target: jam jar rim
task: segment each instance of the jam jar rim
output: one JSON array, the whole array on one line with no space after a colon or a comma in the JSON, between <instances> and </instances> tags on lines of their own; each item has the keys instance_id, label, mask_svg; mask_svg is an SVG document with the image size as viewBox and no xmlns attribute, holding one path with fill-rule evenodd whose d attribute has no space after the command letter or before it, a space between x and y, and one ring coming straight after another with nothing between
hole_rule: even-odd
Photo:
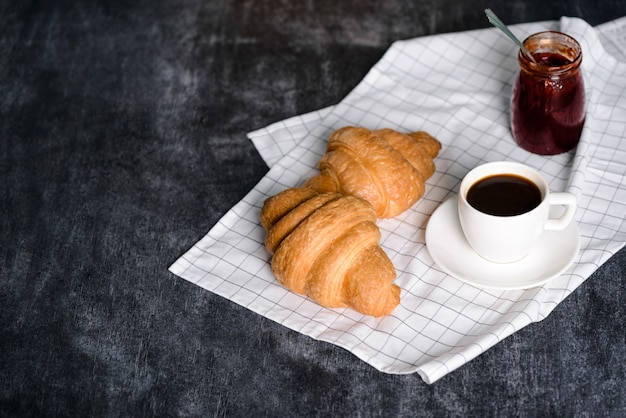
<instances>
[{"instance_id":1,"label":"jam jar rim","mask_svg":"<svg viewBox=\"0 0 626 418\"><path fill-rule=\"evenodd\" d=\"M582 62L583 52L581 46L575 38L563 32L551 30L530 34L523 42L524 46L528 47L527 42L535 37L544 36L558 37L566 41L570 41L572 44L571 49L575 50L575 57L572 62L561 66L548 66L530 61L520 48L518 55L518 59L521 69L532 73L536 75L549 78L561 76L578 69Z\"/></svg>"}]
</instances>

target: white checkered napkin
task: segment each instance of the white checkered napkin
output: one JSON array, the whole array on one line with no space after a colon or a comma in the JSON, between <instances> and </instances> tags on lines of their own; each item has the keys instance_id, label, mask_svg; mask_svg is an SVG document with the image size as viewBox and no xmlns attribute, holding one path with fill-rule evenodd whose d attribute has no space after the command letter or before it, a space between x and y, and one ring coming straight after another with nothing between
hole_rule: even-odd
<instances>
[{"instance_id":1,"label":"white checkered napkin","mask_svg":"<svg viewBox=\"0 0 626 418\"><path fill-rule=\"evenodd\" d=\"M197 243L169 268L173 273L301 333L342 346L381 371L400 374L416 372L430 384L528 324L545 318L550 312L626 242L626 225L622 215L626 210L626 145L622 140L626 135L626 66L604 51L595 29L579 19L562 18L560 22L541 22L512 27L518 37L554 27L570 34L581 42L584 54L583 67L588 95L588 117L577 152L547 158L531 154L515 146L509 130L508 101L517 66L515 46L495 28L433 36L396 42L353 91L338 105L277 123L249 135L271 168L268 174ZM285 289L273 277L263 242L265 234L257 219L264 199L288 187L295 187L314 173L331 131L346 125L359 125L374 128L389 127L404 131L424 129L438 138L444 146L436 160L437 172L429 179L425 196L405 214L378 222L383 236L381 244L398 270L396 282L402 289L402 303L389 317L369 318L348 309L331 311ZM540 170L548 180L553 191L569 190L577 195L580 203L576 218L581 234L581 251L574 264L561 276L540 287L527 290L505 291L475 288L443 273L434 263L424 243L425 226L432 212L448 197L455 194L462 177L477 164L496 160L520 161Z\"/></svg>"},{"instance_id":2,"label":"white checkered napkin","mask_svg":"<svg viewBox=\"0 0 626 418\"><path fill-rule=\"evenodd\" d=\"M626 62L626 16L607 22L597 26L595 28L602 43L607 53L622 62Z\"/></svg>"}]
</instances>

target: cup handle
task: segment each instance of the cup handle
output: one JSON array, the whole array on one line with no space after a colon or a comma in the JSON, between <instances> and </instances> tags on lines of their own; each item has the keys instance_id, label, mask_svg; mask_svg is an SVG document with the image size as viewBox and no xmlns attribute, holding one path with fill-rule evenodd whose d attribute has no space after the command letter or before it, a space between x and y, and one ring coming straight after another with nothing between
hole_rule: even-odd
<instances>
[{"instance_id":1,"label":"cup handle","mask_svg":"<svg viewBox=\"0 0 626 418\"><path fill-rule=\"evenodd\" d=\"M569 193L564 192L560 193L550 193L549 198L549 205L554 206L558 205L565 206L565 211L560 217L548 219L545 225L545 230L562 230L571 222L574 216L577 204L575 195Z\"/></svg>"}]
</instances>

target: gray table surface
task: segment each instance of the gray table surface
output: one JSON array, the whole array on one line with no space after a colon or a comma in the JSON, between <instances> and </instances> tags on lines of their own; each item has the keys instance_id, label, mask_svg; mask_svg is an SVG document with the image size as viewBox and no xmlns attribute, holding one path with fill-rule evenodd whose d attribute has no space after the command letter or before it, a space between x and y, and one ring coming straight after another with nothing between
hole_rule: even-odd
<instances>
[{"instance_id":1,"label":"gray table surface","mask_svg":"<svg viewBox=\"0 0 626 418\"><path fill-rule=\"evenodd\" d=\"M431 386L415 375L398 376L380 373L341 348L303 336L169 273L167 267L195 243L262 178L268 169L245 134L279 120L340 102L395 40L432 34L490 27L482 11L489 6L508 23L558 19L562 15L582 17L594 25L626 15L626 0L515 1L409 0L260 0L0 1L0 416L626 416L626 249L618 252L543 321L526 327Z\"/></svg>"}]
</instances>

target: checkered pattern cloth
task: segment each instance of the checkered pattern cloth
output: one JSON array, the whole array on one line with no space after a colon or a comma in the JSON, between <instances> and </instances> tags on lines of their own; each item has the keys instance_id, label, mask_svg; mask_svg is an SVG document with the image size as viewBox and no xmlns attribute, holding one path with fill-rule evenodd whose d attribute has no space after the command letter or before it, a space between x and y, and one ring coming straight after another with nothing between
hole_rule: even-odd
<instances>
[{"instance_id":1,"label":"checkered pattern cloth","mask_svg":"<svg viewBox=\"0 0 626 418\"><path fill-rule=\"evenodd\" d=\"M626 243L626 60L624 54L626 19L622 18L594 28L581 19L564 17L559 21L539 22L511 26L518 38L551 28L570 34L580 42L584 54L582 68L587 94L587 119L577 151L548 157L531 154L516 146L509 128L509 99L518 64L516 46L495 28L424 37L392 43L391 47L354 90L337 105L276 123L248 135L270 167L270 172L197 243L169 267L172 273L305 335L341 346L382 372L399 374L418 373L428 384L436 381L526 325L541 320ZM258 221L263 201L281 190L299 185L314 174L331 132L348 124L374 129L387 127L406 132L424 130L441 140L443 148L436 160L437 171L427 182L425 195L412 208L397 217L377 221L382 233L381 245L398 271L395 282L402 290L400 306L389 316L375 318L362 315L350 309L327 309L282 287L271 273L270 256L264 247L265 232ZM534 167L546 177L552 191L569 191L577 196L579 206L575 218L580 232L581 250L567 271L542 286L525 290L498 290L477 288L446 274L432 259L425 243L425 229L431 213L446 199L456 194L463 175L479 164L499 160L518 161Z\"/></svg>"}]
</instances>

